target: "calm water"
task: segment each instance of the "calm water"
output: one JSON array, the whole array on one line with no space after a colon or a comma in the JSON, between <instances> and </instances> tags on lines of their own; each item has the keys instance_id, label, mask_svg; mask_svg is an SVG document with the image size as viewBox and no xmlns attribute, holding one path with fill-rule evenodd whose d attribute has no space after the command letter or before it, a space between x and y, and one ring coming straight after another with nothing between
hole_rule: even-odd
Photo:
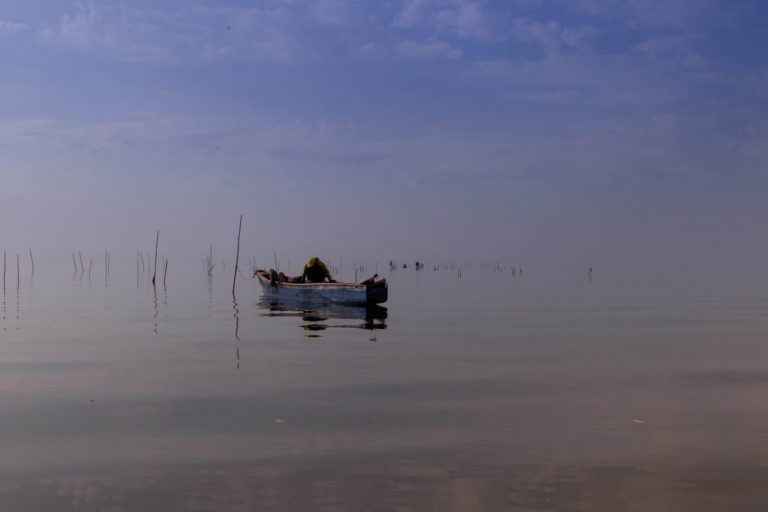
<instances>
[{"instance_id":1,"label":"calm water","mask_svg":"<svg viewBox=\"0 0 768 512\"><path fill-rule=\"evenodd\" d=\"M0 338L0 511L136 511L273 510L277 511L674 510L766 510L768 500L768 301L698 289L626 285L583 278L547 279L528 269L522 277L468 269L459 280L455 272L400 270L390 275L390 300L383 309L338 308L304 311L264 302L256 282L242 282L234 302L229 275L217 274L209 281L200 269L170 271L168 287L153 289L145 276L138 283L130 268L113 267L111 279L74 277L64 268L40 267L33 279L24 276L17 293L15 271L4 297Z\"/></svg>"}]
</instances>

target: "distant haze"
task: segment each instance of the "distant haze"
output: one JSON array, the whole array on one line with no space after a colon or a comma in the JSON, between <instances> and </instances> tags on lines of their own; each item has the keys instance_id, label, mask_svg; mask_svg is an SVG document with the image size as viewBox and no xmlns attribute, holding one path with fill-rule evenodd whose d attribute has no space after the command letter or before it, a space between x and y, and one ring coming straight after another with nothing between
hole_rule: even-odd
<instances>
[{"instance_id":1,"label":"distant haze","mask_svg":"<svg viewBox=\"0 0 768 512\"><path fill-rule=\"evenodd\" d=\"M33 2L0 1L0 247L13 255L33 249L40 261L67 263L73 250L98 255L110 248L115 262L132 262L137 248L153 250L155 229L161 230L161 254L195 264L213 242L220 255L232 259L239 214L244 214L243 251L269 265L273 249L296 264L313 254L350 261L497 261L558 269L608 268L630 272L735 273L768 284L768 6L765 2L702 0L521 0L515 1L411 0L387 2L186 0L115 2L41 0Z\"/></svg>"}]
</instances>

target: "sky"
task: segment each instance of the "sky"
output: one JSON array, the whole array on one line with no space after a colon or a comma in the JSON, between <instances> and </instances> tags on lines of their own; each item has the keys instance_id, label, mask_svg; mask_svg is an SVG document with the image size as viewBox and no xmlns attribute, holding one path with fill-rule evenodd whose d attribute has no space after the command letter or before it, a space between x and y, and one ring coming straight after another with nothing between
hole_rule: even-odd
<instances>
[{"instance_id":1,"label":"sky","mask_svg":"<svg viewBox=\"0 0 768 512\"><path fill-rule=\"evenodd\" d=\"M740 269L768 279L768 167L768 2L761 0L474 0L310 1L178 0L148 1L0 0L0 245L12 253L33 249L41 260L68 262L72 251L100 254L108 247L117 261L133 261L137 247L151 251L156 228L161 230L161 253L196 263L212 242L225 255L233 254L238 217L244 214L243 251L267 264L275 252L296 262L312 255L349 260L503 261L562 268L604 267L644 269Z\"/></svg>"}]
</instances>

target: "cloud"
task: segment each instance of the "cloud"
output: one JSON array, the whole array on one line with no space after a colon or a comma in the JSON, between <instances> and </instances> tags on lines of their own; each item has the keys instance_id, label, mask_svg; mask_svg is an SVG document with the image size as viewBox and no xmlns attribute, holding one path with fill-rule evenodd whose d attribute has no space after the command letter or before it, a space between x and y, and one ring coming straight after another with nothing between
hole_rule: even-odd
<instances>
[{"instance_id":1,"label":"cloud","mask_svg":"<svg viewBox=\"0 0 768 512\"><path fill-rule=\"evenodd\" d=\"M589 25L563 27L560 22L552 20L545 22L541 22L525 18L516 18L512 25L511 33L518 41L540 46L546 54L554 54L564 49L569 49L583 51L588 51L600 33L598 29Z\"/></svg>"},{"instance_id":2,"label":"cloud","mask_svg":"<svg viewBox=\"0 0 768 512\"><path fill-rule=\"evenodd\" d=\"M63 14L56 24L43 26L37 35L40 41L113 57L133 62L174 64L184 61L224 59L223 58L288 60L299 52L298 36L306 24L306 19L298 17L296 12L282 6L270 7L231 7L224 5L208 7L198 5L181 11L160 8L143 9L130 6L76 2L74 12ZM333 1L317 5L313 12L324 23L341 22L340 14L331 8Z\"/></svg>"},{"instance_id":3,"label":"cloud","mask_svg":"<svg viewBox=\"0 0 768 512\"><path fill-rule=\"evenodd\" d=\"M724 25L759 5L761 2L730 2L722 0L556 0L559 4L568 9L575 9L596 17L617 21L635 29L668 30L693 30L708 26Z\"/></svg>"},{"instance_id":4,"label":"cloud","mask_svg":"<svg viewBox=\"0 0 768 512\"><path fill-rule=\"evenodd\" d=\"M40 34L41 39L46 42L59 43L79 47L94 45L109 47L115 45L117 41L117 36L114 25L105 23L101 11L92 5L78 4L76 14L65 14L61 17L58 26L44 28Z\"/></svg>"},{"instance_id":5,"label":"cloud","mask_svg":"<svg viewBox=\"0 0 768 512\"><path fill-rule=\"evenodd\" d=\"M11 21L0 20L0 34L17 34L27 32L31 29L29 26L25 24Z\"/></svg>"},{"instance_id":6,"label":"cloud","mask_svg":"<svg viewBox=\"0 0 768 512\"><path fill-rule=\"evenodd\" d=\"M416 29L426 31L437 31L465 39L489 39L493 37L492 26L484 3L473 0L406 0L394 21L393 25L399 28Z\"/></svg>"},{"instance_id":7,"label":"cloud","mask_svg":"<svg viewBox=\"0 0 768 512\"><path fill-rule=\"evenodd\" d=\"M454 46L445 41L433 39L427 40L404 40L390 44L382 44L370 42L363 45L358 49L358 54L364 57L374 59L388 58L411 59L460 59L463 55L463 51L460 47Z\"/></svg>"},{"instance_id":8,"label":"cloud","mask_svg":"<svg viewBox=\"0 0 768 512\"><path fill-rule=\"evenodd\" d=\"M572 48L584 51L589 50L596 39L599 36L600 32L596 27L586 25L575 27L565 27L561 34L561 38L564 44Z\"/></svg>"},{"instance_id":9,"label":"cloud","mask_svg":"<svg viewBox=\"0 0 768 512\"><path fill-rule=\"evenodd\" d=\"M696 50L690 38L684 36L670 35L663 35L661 36L652 36L640 43L633 46L633 50L645 56L649 59L658 62L668 63L676 66L695 67L699 67L707 63L706 59L700 54Z\"/></svg>"},{"instance_id":10,"label":"cloud","mask_svg":"<svg viewBox=\"0 0 768 512\"><path fill-rule=\"evenodd\" d=\"M342 0L316 0L309 3L309 9L317 22L324 25L342 26L351 22L356 17L356 11L352 3Z\"/></svg>"},{"instance_id":11,"label":"cloud","mask_svg":"<svg viewBox=\"0 0 768 512\"><path fill-rule=\"evenodd\" d=\"M398 55L404 58L436 58L457 59L462 57L463 53L461 48L455 47L444 41L435 40L429 41L420 41L406 40L400 42L395 45L395 49Z\"/></svg>"},{"instance_id":12,"label":"cloud","mask_svg":"<svg viewBox=\"0 0 768 512\"><path fill-rule=\"evenodd\" d=\"M572 53L557 52L538 59L523 61L511 59L502 59L472 62L467 78L475 76L484 81L496 82L507 99L566 103L599 109L594 116L610 116L613 111L623 116L630 115L645 116L660 111L685 107L693 101L689 91L701 81L696 75L659 73L656 64L637 53L620 54Z\"/></svg>"},{"instance_id":13,"label":"cloud","mask_svg":"<svg viewBox=\"0 0 768 512\"><path fill-rule=\"evenodd\" d=\"M451 7L440 9L436 15L439 27L453 33L459 37L471 39L485 39L490 37L491 33L490 26L484 11L479 3L466 0L458 1Z\"/></svg>"},{"instance_id":14,"label":"cloud","mask_svg":"<svg viewBox=\"0 0 768 512\"><path fill-rule=\"evenodd\" d=\"M162 30L147 19L142 17L140 12L112 6L100 6L78 2L74 13L62 15L57 25L43 27L38 34L40 41L51 44L58 44L75 48L92 50L98 53L107 53L119 55L125 60L143 62L175 62L176 58L172 48L157 41L157 36L163 34Z\"/></svg>"},{"instance_id":15,"label":"cloud","mask_svg":"<svg viewBox=\"0 0 768 512\"><path fill-rule=\"evenodd\" d=\"M627 6L629 18L633 23L645 26L659 28L689 29L701 23L708 23L712 21L708 17L717 6L718 2L714 0L627 0Z\"/></svg>"},{"instance_id":16,"label":"cloud","mask_svg":"<svg viewBox=\"0 0 768 512\"><path fill-rule=\"evenodd\" d=\"M206 57L211 58L225 57L230 59L288 61L315 51L314 47L306 43L307 38L307 26L312 23L335 25L342 22L342 14L329 7L334 2L322 3L310 10L310 19L286 5L248 7L244 8L208 7L199 11L200 23L209 28L213 19L221 28L230 27L226 32L226 38L209 29L197 31L192 37L191 46L203 44L206 49Z\"/></svg>"},{"instance_id":17,"label":"cloud","mask_svg":"<svg viewBox=\"0 0 768 512\"><path fill-rule=\"evenodd\" d=\"M402 8L396 17L394 23L395 27L407 28L411 28L415 27L424 21L427 9L431 5L431 0L406 0Z\"/></svg>"},{"instance_id":18,"label":"cloud","mask_svg":"<svg viewBox=\"0 0 768 512\"><path fill-rule=\"evenodd\" d=\"M562 28L559 22L555 21L541 22L530 20L526 18L519 18L514 21L512 28L512 32L515 38L521 42L537 44L543 48L546 53L554 53L562 46Z\"/></svg>"}]
</instances>

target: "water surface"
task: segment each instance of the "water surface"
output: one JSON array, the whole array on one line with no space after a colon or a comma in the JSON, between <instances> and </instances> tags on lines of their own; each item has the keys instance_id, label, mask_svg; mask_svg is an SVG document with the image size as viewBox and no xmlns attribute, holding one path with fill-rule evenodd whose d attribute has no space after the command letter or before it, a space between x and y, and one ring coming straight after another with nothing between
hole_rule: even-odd
<instances>
[{"instance_id":1,"label":"water surface","mask_svg":"<svg viewBox=\"0 0 768 512\"><path fill-rule=\"evenodd\" d=\"M0 329L0 510L65 510L328 510L765 510L767 501L768 371L768 301L714 289L639 285L582 276L555 278L527 270L523 276L483 269L445 270L399 270L390 274L390 301L382 308L310 308L267 302L254 281L241 281L233 299L229 275L180 268L167 287L151 287L148 277L114 266L110 278L73 275L62 268L41 266L35 275L6 285Z\"/></svg>"}]
</instances>

